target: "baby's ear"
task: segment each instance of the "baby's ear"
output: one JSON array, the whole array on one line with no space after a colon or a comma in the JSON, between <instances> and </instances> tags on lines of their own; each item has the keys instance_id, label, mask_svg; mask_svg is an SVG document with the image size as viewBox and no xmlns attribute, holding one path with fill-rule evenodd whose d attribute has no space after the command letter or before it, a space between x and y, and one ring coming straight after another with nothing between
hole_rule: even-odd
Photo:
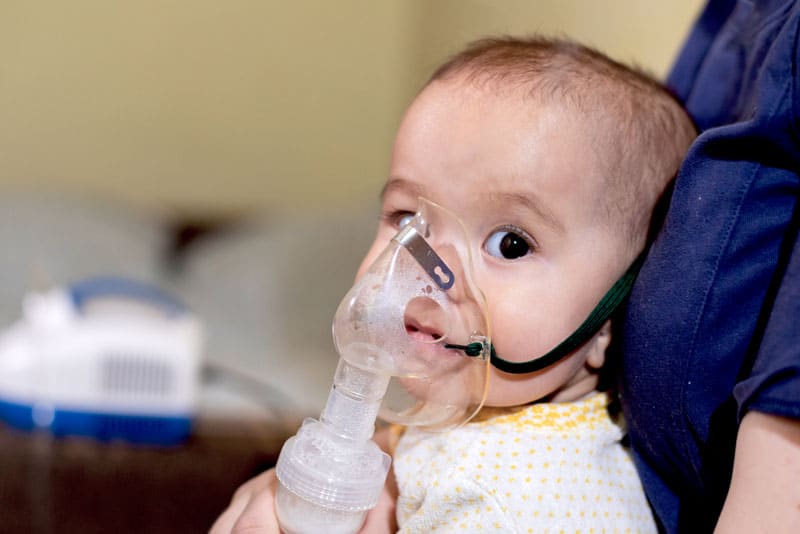
<instances>
[{"instance_id":1,"label":"baby's ear","mask_svg":"<svg viewBox=\"0 0 800 534\"><path fill-rule=\"evenodd\" d=\"M611 341L612 334L611 331L611 320L607 320L600 329L592 338L589 343L588 351L586 361L587 366L593 369L598 370L604 366L606 355L606 351Z\"/></svg>"}]
</instances>

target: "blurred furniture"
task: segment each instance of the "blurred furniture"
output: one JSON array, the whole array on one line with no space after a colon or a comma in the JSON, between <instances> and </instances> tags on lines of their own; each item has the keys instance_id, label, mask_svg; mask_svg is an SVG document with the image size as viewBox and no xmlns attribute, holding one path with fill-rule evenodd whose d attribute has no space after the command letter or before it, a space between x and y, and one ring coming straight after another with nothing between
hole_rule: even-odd
<instances>
[{"instance_id":1,"label":"blurred furniture","mask_svg":"<svg viewBox=\"0 0 800 534\"><path fill-rule=\"evenodd\" d=\"M220 512L227 506L236 488L246 480L274 464L281 445L287 435L286 428L265 428L244 422L200 420L194 434L185 445L169 448L134 446L122 443L102 443L82 438L54 438L45 433L23 433L0 424L0 532L42 534L67 532L116 534L206 532Z\"/></svg>"}]
</instances>

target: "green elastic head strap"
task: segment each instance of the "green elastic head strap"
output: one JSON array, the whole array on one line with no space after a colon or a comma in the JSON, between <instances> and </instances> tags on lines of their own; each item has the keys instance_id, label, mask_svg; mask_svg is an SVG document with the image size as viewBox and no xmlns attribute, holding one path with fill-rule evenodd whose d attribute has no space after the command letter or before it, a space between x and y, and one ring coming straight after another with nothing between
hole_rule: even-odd
<instances>
[{"instance_id":1,"label":"green elastic head strap","mask_svg":"<svg viewBox=\"0 0 800 534\"><path fill-rule=\"evenodd\" d=\"M497 355L493 345L491 349L491 365L504 372L514 374L524 374L537 371L557 363L591 338L602 326L625 299L629 293L644 260L645 252L642 252L622 276L603 297L584 322L569 336L554 348L542 356L523 362L510 362ZM444 347L463 350L468 356L476 356L481 353L483 346L479 343L473 343L465 346L448 344Z\"/></svg>"}]
</instances>

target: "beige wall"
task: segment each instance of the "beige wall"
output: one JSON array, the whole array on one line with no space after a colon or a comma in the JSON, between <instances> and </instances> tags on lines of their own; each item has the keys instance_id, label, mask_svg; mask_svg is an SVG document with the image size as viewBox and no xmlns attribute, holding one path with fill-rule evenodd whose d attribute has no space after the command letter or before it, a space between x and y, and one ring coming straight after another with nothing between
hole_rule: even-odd
<instances>
[{"instance_id":1,"label":"beige wall","mask_svg":"<svg viewBox=\"0 0 800 534\"><path fill-rule=\"evenodd\" d=\"M109 2L105 0L7 0L0 2L0 185L101 191L156 209L215 214L244 209L312 209L375 197L385 172L393 131L405 104L433 67L468 40L487 33L562 32L596 45L619 59L638 62L662 75L699 8L700 0L659 1L521 0L309 0L295 1L243 0L147 0Z\"/></svg>"},{"instance_id":2,"label":"beige wall","mask_svg":"<svg viewBox=\"0 0 800 534\"><path fill-rule=\"evenodd\" d=\"M421 9L416 10L418 30L418 57L427 70L432 70L442 58L456 51L466 42L486 34L523 34L536 32L574 37L589 45L595 46L619 60L640 65L660 76L665 75L678 48L702 4L699 0L673 0L666 2L650 0L438 0L431 2L420 2Z\"/></svg>"}]
</instances>

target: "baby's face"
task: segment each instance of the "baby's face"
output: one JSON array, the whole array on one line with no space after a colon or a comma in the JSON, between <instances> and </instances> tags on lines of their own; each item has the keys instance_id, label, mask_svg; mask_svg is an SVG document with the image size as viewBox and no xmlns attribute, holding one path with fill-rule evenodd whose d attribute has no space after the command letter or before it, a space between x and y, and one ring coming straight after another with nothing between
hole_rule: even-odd
<instances>
[{"instance_id":1,"label":"baby's face","mask_svg":"<svg viewBox=\"0 0 800 534\"><path fill-rule=\"evenodd\" d=\"M438 81L427 87L409 108L397 134L388 181L383 194L382 217L375 240L358 274L364 271L395 235L403 218L416 211L420 195L453 211L463 220L472 239L475 281L487 297L492 339L498 355L509 361L526 361L548 352L576 329L628 265L622 239L604 223L603 181L586 122L551 105L546 107L516 93L501 96L453 81ZM537 373L510 376L493 368L487 405L504 406L523 404L551 395L557 400L567 400L587 392L575 386L586 378L585 364L595 350L602 352L606 345L596 337L561 362Z\"/></svg>"}]
</instances>

